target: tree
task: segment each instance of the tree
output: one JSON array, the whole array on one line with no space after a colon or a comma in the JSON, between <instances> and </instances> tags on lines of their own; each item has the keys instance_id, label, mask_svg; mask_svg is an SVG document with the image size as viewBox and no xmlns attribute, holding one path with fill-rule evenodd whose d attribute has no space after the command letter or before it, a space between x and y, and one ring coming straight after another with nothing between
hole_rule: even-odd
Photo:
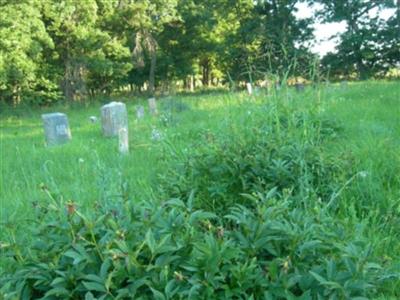
<instances>
[{"instance_id":1,"label":"tree","mask_svg":"<svg viewBox=\"0 0 400 300\"><path fill-rule=\"evenodd\" d=\"M328 63L336 74L341 73L348 76L356 72L358 79L364 79L379 71L384 65L384 58L381 54L384 45L388 42L387 38L391 35L389 30L388 34L384 40L378 35L382 31L384 26L382 20L377 17L370 17L372 11L394 6L392 0L351 0L347 1L335 0L318 0L312 2L317 2L323 4L323 8L318 14L324 22L340 22L345 21L347 25L347 30L340 35L341 40L337 48L337 54L330 53L323 61L326 66Z\"/></svg>"},{"instance_id":2,"label":"tree","mask_svg":"<svg viewBox=\"0 0 400 300\"><path fill-rule=\"evenodd\" d=\"M51 94L56 88L50 80L46 63L46 59L43 55L43 49L53 49L54 44L47 32L43 23L40 10L41 6L40 1L32 0L25 1L5 2L0 4L0 95L2 100L9 103L18 104L21 100L22 96L34 97L40 96L40 90L48 96L55 96Z\"/></svg>"},{"instance_id":3,"label":"tree","mask_svg":"<svg viewBox=\"0 0 400 300\"><path fill-rule=\"evenodd\" d=\"M157 42L159 34L163 31L164 25L177 19L177 12L176 10L177 0L140 0L136 1L124 0L120 0L118 6L116 17L117 26L121 29L130 48L135 64L135 68L143 68L148 60L150 61L149 76L149 94L154 96L155 88L155 78L157 58L158 42Z\"/></svg>"}]
</instances>

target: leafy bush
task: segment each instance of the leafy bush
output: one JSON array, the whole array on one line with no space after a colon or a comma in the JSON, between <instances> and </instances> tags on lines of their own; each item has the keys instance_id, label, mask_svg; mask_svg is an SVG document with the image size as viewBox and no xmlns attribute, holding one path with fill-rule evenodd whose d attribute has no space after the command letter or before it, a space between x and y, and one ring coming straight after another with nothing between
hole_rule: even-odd
<instances>
[{"instance_id":1,"label":"leafy bush","mask_svg":"<svg viewBox=\"0 0 400 300\"><path fill-rule=\"evenodd\" d=\"M338 129L333 122L326 120L322 122L307 115L300 115L294 114L290 118L279 116L280 133L277 133L277 122L267 126L263 124L256 127L241 128L239 132L227 133L223 136L216 136L211 133L207 132L190 148L194 149L186 159L175 162L176 167L162 177L163 186L166 195L179 198L186 198L194 190L197 196L196 207L210 210L224 212L229 207L238 201L238 196L243 193L249 194L276 188L281 194L285 191L289 191L301 201L307 198L318 197L326 200L337 189L342 176L346 176L353 171L349 167L351 160L345 157L341 159L331 156L322 150L324 140L334 137ZM297 130L304 130L309 131L307 136L297 136ZM245 198L239 199L239 203L246 204ZM317 140L315 136L321 136L321 132L324 137ZM293 125L296 130L291 129Z\"/></svg>"},{"instance_id":2,"label":"leafy bush","mask_svg":"<svg viewBox=\"0 0 400 300\"><path fill-rule=\"evenodd\" d=\"M344 226L319 210L307 211L295 207L290 197L277 201L274 189L265 195L247 196L254 204L253 211L239 205L232 206L223 216L193 208L192 198L185 203L177 198L160 203L151 201L132 204L122 200L109 211L103 205L98 205L92 216L84 216L73 203L39 209L39 217L42 221L33 234L35 244L29 249L21 245L10 245L4 253L14 262L14 271L3 275L0 281L2 296L6 299L228 299L345 299L374 295L379 285L395 276L371 258L371 249L362 237L362 232L358 232L357 237L346 231Z\"/></svg>"}]
</instances>

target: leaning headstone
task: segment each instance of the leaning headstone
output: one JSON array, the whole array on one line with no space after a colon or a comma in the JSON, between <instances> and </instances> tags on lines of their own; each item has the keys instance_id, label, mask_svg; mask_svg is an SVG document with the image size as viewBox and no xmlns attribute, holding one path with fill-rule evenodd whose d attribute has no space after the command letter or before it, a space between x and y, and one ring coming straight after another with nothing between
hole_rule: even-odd
<instances>
[{"instance_id":1,"label":"leaning headstone","mask_svg":"<svg viewBox=\"0 0 400 300\"><path fill-rule=\"evenodd\" d=\"M102 128L104 136L110 137L118 135L121 128L128 128L128 119L126 107L125 103L117 102L112 102L101 107L101 114Z\"/></svg>"},{"instance_id":2,"label":"leaning headstone","mask_svg":"<svg viewBox=\"0 0 400 300\"><path fill-rule=\"evenodd\" d=\"M246 83L247 91L249 95L252 95L253 91L251 83Z\"/></svg>"},{"instance_id":3,"label":"leaning headstone","mask_svg":"<svg viewBox=\"0 0 400 300\"><path fill-rule=\"evenodd\" d=\"M71 134L69 126L68 119L66 115L62 113L52 113L48 114L43 114L42 117L44 127L46 143L48 146L52 146L67 143L71 138Z\"/></svg>"},{"instance_id":4,"label":"leaning headstone","mask_svg":"<svg viewBox=\"0 0 400 300\"><path fill-rule=\"evenodd\" d=\"M119 152L123 154L125 154L129 152L129 146L128 129L126 128L120 128L118 133L119 141Z\"/></svg>"},{"instance_id":5,"label":"leaning headstone","mask_svg":"<svg viewBox=\"0 0 400 300\"><path fill-rule=\"evenodd\" d=\"M144 107L140 105L140 107L139 105L136 109L136 115L138 119L142 119L143 118L145 113L144 108Z\"/></svg>"},{"instance_id":6,"label":"leaning headstone","mask_svg":"<svg viewBox=\"0 0 400 300\"><path fill-rule=\"evenodd\" d=\"M156 100L155 98L149 98L148 101L149 106L151 114L153 115L157 115L158 113L157 107Z\"/></svg>"}]
</instances>

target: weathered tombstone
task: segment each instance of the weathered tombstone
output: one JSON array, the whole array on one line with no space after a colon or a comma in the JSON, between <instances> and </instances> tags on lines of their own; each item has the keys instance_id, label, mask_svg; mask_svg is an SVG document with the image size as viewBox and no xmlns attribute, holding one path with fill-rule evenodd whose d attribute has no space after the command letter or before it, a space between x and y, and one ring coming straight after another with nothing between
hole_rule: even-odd
<instances>
[{"instance_id":1,"label":"weathered tombstone","mask_svg":"<svg viewBox=\"0 0 400 300\"><path fill-rule=\"evenodd\" d=\"M136 109L136 115L138 119L142 119L143 118L145 113L144 108L144 107L140 105L140 107L139 105Z\"/></svg>"},{"instance_id":2,"label":"weathered tombstone","mask_svg":"<svg viewBox=\"0 0 400 300\"><path fill-rule=\"evenodd\" d=\"M52 113L48 114L43 114L42 117L44 127L46 142L47 146L52 146L67 143L71 138L71 134L69 126L68 119L66 115L62 113Z\"/></svg>"},{"instance_id":3,"label":"weathered tombstone","mask_svg":"<svg viewBox=\"0 0 400 300\"><path fill-rule=\"evenodd\" d=\"M126 128L120 128L118 133L119 141L119 152L123 154L125 154L129 152L129 144L128 129Z\"/></svg>"},{"instance_id":4,"label":"weathered tombstone","mask_svg":"<svg viewBox=\"0 0 400 300\"><path fill-rule=\"evenodd\" d=\"M304 91L304 84L300 83L296 83L295 85L296 91L300 92L303 91Z\"/></svg>"},{"instance_id":5,"label":"weathered tombstone","mask_svg":"<svg viewBox=\"0 0 400 300\"><path fill-rule=\"evenodd\" d=\"M117 102L112 102L101 107L101 114L102 128L104 136L110 137L118 135L121 128L128 128L128 119L126 107L125 103Z\"/></svg>"},{"instance_id":6,"label":"weathered tombstone","mask_svg":"<svg viewBox=\"0 0 400 300\"><path fill-rule=\"evenodd\" d=\"M251 83L246 83L247 91L249 95L252 95L253 91Z\"/></svg>"},{"instance_id":7,"label":"weathered tombstone","mask_svg":"<svg viewBox=\"0 0 400 300\"><path fill-rule=\"evenodd\" d=\"M153 115L157 115L158 113L157 107L156 100L155 98L149 98L148 101L149 106L151 114Z\"/></svg>"}]
</instances>

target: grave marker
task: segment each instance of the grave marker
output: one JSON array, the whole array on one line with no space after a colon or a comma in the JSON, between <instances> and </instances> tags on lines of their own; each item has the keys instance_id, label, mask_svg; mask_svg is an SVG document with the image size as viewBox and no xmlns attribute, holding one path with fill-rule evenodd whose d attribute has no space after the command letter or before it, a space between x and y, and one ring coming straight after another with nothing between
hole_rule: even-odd
<instances>
[{"instance_id":1,"label":"grave marker","mask_svg":"<svg viewBox=\"0 0 400 300\"><path fill-rule=\"evenodd\" d=\"M145 113L144 108L144 107L140 105L140 106L137 107L136 111L136 115L138 119L142 119L143 118Z\"/></svg>"},{"instance_id":2,"label":"grave marker","mask_svg":"<svg viewBox=\"0 0 400 300\"><path fill-rule=\"evenodd\" d=\"M252 95L253 92L252 85L251 83L246 83L247 91L249 95Z\"/></svg>"},{"instance_id":3,"label":"grave marker","mask_svg":"<svg viewBox=\"0 0 400 300\"><path fill-rule=\"evenodd\" d=\"M304 84L300 83L296 83L295 85L296 91L300 92L303 91L304 91Z\"/></svg>"},{"instance_id":4,"label":"grave marker","mask_svg":"<svg viewBox=\"0 0 400 300\"><path fill-rule=\"evenodd\" d=\"M120 128L119 131L118 135L119 139L119 152L123 154L127 154L129 151L129 144L128 129L126 128Z\"/></svg>"},{"instance_id":5,"label":"grave marker","mask_svg":"<svg viewBox=\"0 0 400 300\"><path fill-rule=\"evenodd\" d=\"M42 117L44 127L45 135L46 142L47 146L52 146L67 143L71 138L71 134L69 126L68 119L66 115L62 113L50 113L48 114L43 114Z\"/></svg>"},{"instance_id":6,"label":"grave marker","mask_svg":"<svg viewBox=\"0 0 400 300\"><path fill-rule=\"evenodd\" d=\"M148 101L149 106L151 114L153 115L157 115L158 113L157 107L156 100L155 98L149 98Z\"/></svg>"},{"instance_id":7,"label":"grave marker","mask_svg":"<svg viewBox=\"0 0 400 300\"><path fill-rule=\"evenodd\" d=\"M125 103L117 102L112 102L101 107L101 113L102 129L104 136L110 137L118 135L121 128L128 128L128 119L126 107Z\"/></svg>"}]
</instances>

